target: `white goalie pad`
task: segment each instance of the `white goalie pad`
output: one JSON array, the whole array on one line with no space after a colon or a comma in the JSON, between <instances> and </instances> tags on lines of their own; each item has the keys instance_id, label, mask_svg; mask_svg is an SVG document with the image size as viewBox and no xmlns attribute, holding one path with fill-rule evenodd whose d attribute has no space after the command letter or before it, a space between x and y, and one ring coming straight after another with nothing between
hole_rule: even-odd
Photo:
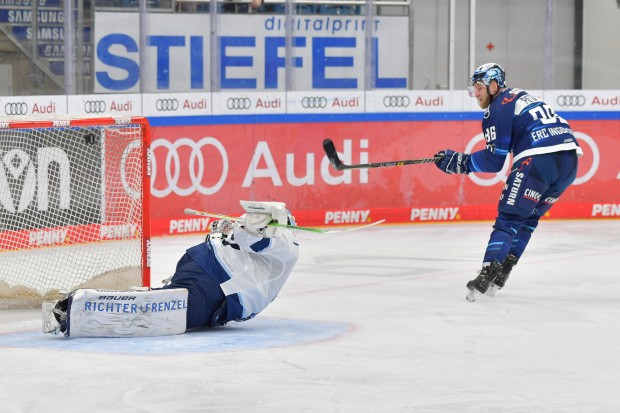
<instances>
[{"instance_id":1,"label":"white goalie pad","mask_svg":"<svg viewBox=\"0 0 620 413\"><path fill-rule=\"evenodd\" d=\"M72 293L67 310L67 337L135 337L172 335L185 333L186 328L187 299L188 295L187 289L170 289L147 291L124 291L85 289L79 289Z\"/></svg>"}]
</instances>

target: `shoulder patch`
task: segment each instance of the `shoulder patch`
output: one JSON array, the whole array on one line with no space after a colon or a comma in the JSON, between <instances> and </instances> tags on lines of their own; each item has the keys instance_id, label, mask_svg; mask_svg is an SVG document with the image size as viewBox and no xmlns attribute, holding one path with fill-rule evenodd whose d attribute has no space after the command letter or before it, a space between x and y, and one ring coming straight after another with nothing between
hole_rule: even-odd
<instances>
[{"instance_id":1,"label":"shoulder patch","mask_svg":"<svg viewBox=\"0 0 620 413\"><path fill-rule=\"evenodd\" d=\"M523 90L516 88L512 88L507 90L507 92L508 96L503 97L501 104L504 105L512 102L516 99L519 94L523 92Z\"/></svg>"},{"instance_id":2,"label":"shoulder patch","mask_svg":"<svg viewBox=\"0 0 620 413\"><path fill-rule=\"evenodd\" d=\"M541 102L539 99L533 96L526 93L519 97L515 105L514 115L519 115L525 108L533 104Z\"/></svg>"}]
</instances>

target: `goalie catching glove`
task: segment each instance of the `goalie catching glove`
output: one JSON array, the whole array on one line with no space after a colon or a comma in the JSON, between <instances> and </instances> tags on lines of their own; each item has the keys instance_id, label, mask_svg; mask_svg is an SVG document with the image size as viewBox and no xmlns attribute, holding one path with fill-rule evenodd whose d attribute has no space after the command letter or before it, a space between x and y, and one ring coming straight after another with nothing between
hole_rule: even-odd
<instances>
[{"instance_id":1,"label":"goalie catching glove","mask_svg":"<svg viewBox=\"0 0 620 413\"><path fill-rule=\"evenodd\" d=\"M469 174L471 170L468 164L470 155L461 152L457 152L447 149L445 151L441 151L434 156L440 158L435 163L438 168L444 172L450 174Z\"/></svg>"},{"instance_id":2,"label":"goalie catching glove","mask_svg":"<svg viewBox=\"0 0 620 413\"><path fill-rule=\"evenodd\" d=\"M282 225L296 225L294 218L286 208L285 204L281 202L269 202L247 201L239 201L246 212L241 218L244 218L243 227L246 231L254 235L269 238L278 238L287 228L268 225L274 223Z\"/></svg>"}]
</instances>

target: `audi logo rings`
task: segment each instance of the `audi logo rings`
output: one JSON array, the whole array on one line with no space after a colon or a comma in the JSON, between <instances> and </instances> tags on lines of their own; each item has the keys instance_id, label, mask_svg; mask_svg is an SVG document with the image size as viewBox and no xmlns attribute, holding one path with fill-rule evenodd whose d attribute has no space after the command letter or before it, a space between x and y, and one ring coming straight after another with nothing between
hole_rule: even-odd
<instances>
[{"instance_id":1,"label":"audi logo rings","mask_svg":"<svg viewBox=\"0 0 620 413\"><path fill-rule=\"evenodd\" d=\"M301 103L302 107L306 109L319 109L326 108L327 106L327 98L323 97L303 97Z\"/></svg>"},{"instance_id":2,"label":"audi logo rings","mask_svg":"<svg viewBox=\"0 0 620 413\"><path fill-rule=\"evenodd\" d=\"M407 96L402 95L400 96L385 96L383 100L383 103L385 107L408 107L410 104L410 98Z\"/></svg>"},{"instance_id":3,"label":"audi logo rings","mask_svg":"<svg viewBox=\"0 0 620 413\"><path fill-rule=\"evenodd\" d=\"M227 101L226 105L229 110L246 110L251 108L251 100L248 98L229 98Z\"/></svg>"},{"instance_id":4,"label":"audi logo rings","mask_svg":"<svg viewBox=\"0 0 620 413\"><path fill-rule=\"evenodd\" d=\"M176 99L157 99L155 104L157 112L158 111L175 111L179 109L179 101Z\"/></svg>"},{"instance_id":5,"label":"audi logo rings","mask_svg":"<svg viewBox=\"0 0 620 413\"><path fill-rule=\"evenodd\" d=\"M106 110L106 102L101 100L92 101L94 100L92 100L88 100L84 102L84 109L85 113L90 114L104 113Z\"/></svg>"},{"instance_id":6,"label":"audi logo rings","mask_svg":"<svg viewBox=\"0 0 620 413\"><path fill-rule=\"evenodd\" d=\"M556 98L556 102L558 106L584 106L586 102L585 96L581 95L561 95Z\"/></svg>"},{"instance_id":7,"label":"audi logo rings","mask_svg":"<svg viewBox=\"0 0 620 413\"><path fill-rule=\"evenodd\" d=\"M157 139L151 143L151 163L152 167L151 184L151 194L159 199L173 193L179 196L188 196L196 192L205 195L211 195L218 192L223 186L228 174L229 166L227 153L223 145L216 139L212 137L205 137L197 141L187 138L181 138L171 142L165 139ZM166 151L164 164L161 168L165 174L166 187L162 188L155 188L156 177L158 170L155 149L164 148L160 151ZM220 154L222 164L221 169L214 170L205 158L202 147L211 146ZM204 185L205 178L209 177L210 173L219 174L217 182L211 186ZM189 156L181 161L181 153L187 157L187 150L179 151L183 147L189 148ZM182 188L180 184L188 179L180 179L182 170L184 178L189 176L189 183L185 182Z\"/></svg>"},{"instance_id":8,"label":"audi logo rings","mask_svg":"<svg viewBox=\"0 0 620 413\"><path fill-rule=\"evenodd\" d=\"M9 102L11 103L6 103L5 108L5 114L8 115L26 115L28 112L28 105L24 102Z\"/></svg>"}]
</instances>

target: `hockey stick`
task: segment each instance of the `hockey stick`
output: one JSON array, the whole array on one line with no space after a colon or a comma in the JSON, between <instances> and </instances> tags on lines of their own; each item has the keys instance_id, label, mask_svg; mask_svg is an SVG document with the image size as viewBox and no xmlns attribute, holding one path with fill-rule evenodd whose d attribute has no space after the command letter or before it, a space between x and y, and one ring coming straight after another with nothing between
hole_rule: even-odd
<instances>
[{"instance_id":1,"label":"hockey stick","mask_svg":"<svg viewBox=\"0 0 620 413\"><path fill-rule=\"evenodd\" d=\"M444 158L440 156L436 156L432 158L426 158L406 160L361 164L346 165L342 163L338 156L334 143L329 139L325 139L323 142L323 148L332 166L337 170L364 168L376 168L400 166L415 164L433 163Z\"/></svg>"},{"instance_id":2,"label":"hockey stick","mask_svg":"<svg viewBox=\"0 0 620 413\"><path fill-rule=\"evenodd\" d=\"M368 228L385 222L385 218L381 220L376 221L369 224L358 226L342 229L326 229L307 227L289 225L281 224L273 222L267 225L269 226L285 228L292 230L296 230L327 234L332 233L350 232L351 231ZM232 221L238 221L243 222L243 218L239 217L235 217L190 209L191 208L186 208L184 212L188 215L195 215L227 220Z\"/></svg>"}]
</instances>

